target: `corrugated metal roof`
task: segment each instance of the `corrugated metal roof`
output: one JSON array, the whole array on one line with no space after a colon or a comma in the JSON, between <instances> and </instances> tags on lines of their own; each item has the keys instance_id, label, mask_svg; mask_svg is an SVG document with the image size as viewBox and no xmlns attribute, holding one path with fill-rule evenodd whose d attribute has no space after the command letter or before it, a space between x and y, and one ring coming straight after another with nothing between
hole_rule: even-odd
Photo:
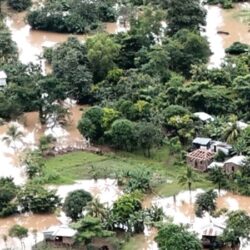
<instances>
[{"instance_id":1,"label":"corrugated metal roof","mask_svg":"<svg viewBox=\"0 0 250 250\"><path fill-rule=\"evenodd\" d=\"M194 116L198 117L200 120L205 121L214 121L214 118L210 115L204 112L198 112L194 113Z\"/></svg>"},{"instance_id":2,"label":"corrugated metal roof","mask_svg":"<svg viewBox=\"0 0 250 250\"><path fill-rule=\"evenodd\" d=\"M7 77L6 73L4 72L6 71L0 71L0 78L2 78L6 79Z\"/></svg>"},{"instance_id":3,"label":"corrugated metal roof","mask_svg":"<svg viewBox=\"0 0 250 250\"><path fill-rule=\"evenodd\" d=\"M239 166L243 165L244 163L247 159L247 157L245 156L240 155L242 156L235 156L231 158L224 162L226 163L224 164L228 163L232 163Z\"/></svg>"},{"instance_id":4,"label":"corrugated metal roof","mask_svg":"<svg viewBox=\"0 0 250 250\"><path fill-rule=\"evenodd\" d=\"M194 144L205 145L206 145L211 142L211 139L209 138L198 137L194 139L193 142Z\"/></svg>"},{"instance_id":5,"label":"corrugated metal roof","mask_svg":"<svg viewBox=\"0 0 250 250\"><path fill-rule=\"evenodd\" d=\"M48 234L54 237L74 237L76 235L77 231L67 226L62 225L60 226L53 226L49 228L45 231L43 231L44 234Z\"/></svg>"},{"instance_id":6,"label":"corrugated metal roof","mask_svg":"<svg viewBox=\"0 0 250 250\"><path fill-rule=\"evenodd\" d=\"M202 231L202 235L205 236L220 236L223 232L224 228L220 226L216 225L212 223L210 224L205 226Z\"/></svg>"}]
</instances>

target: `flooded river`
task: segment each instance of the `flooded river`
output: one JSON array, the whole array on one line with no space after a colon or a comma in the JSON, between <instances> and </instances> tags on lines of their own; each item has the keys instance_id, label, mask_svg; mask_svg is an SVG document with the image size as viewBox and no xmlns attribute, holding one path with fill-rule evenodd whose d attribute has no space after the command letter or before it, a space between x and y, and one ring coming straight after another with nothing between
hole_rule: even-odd
<instances>
[{"instance_id":1,"label":"flooded river","mask_svg":"<svg viewBox=\"0 0 250 250\"><path fill-rule=\"evenodd\" d=\"M220 8L217 6L206 6L207 14L207 25L205 33L209 41L211 50L213 54L210 58L209 67L219 67L222 62L225 55L225 48L227 48L233 43L239 41L245 43L250 44L250 28L249 24L245 22L241 19L236 16L243 10L250 9L250 4L245 3L241 4L236 4L234 9L225 10ZM218 34L218 30L230 33L228 35L222 34Z\"/></svg>"},{"instance_id":2,"label":"flooded river","mask_svg":"<svg viewBox=\"0 0 250 250\"><path fill-rule=\"evenodd\" d=\"M249 5L243 4L238 4L234 10L224 10L216 6L206 6L207 12L207 24L205 34L208 38L213 55L211 56L210 63L210 67L218 67L225 56L224 49L231 45L234 41L239 41L250 44L250 37L249 26L240 19L235 17L242 8L250 8ZM13 39L17 44L19 51L20 60L26 64L30 62L40 63L43 69L45 69L45 63L39 57L42 53L44 47L51 47L58 43L61 43L67 40L70 34L63 34L52 32L33 30L31 28L25 21L26 12L17 13L12 11L7 7L5 5L5 13L7 14L6 23L12 34ZM128 30L117 21L116 23L106 23L103 25L105 30L109 33L115 33ZM75 35L79 40L83 41L86 39L87 35ZM223 35L217 34L217 31L225 31L231 33L228 35Z\"/></svg>"},{"instance_id":3,"label":"flooded river","mask_svg":"<svg viewBox=\"0 0 250 250\"><path fill-rule=\"evenodd\" d=\"M45 126L41 126L37 112L26 113L21 121L0 126L0 177L12 176L16 184L24 184L26 180L24 167L20 163L20 159L25 148L35 148L41 135L52 133L58 140L62 140L65 143L71 143L76 140L83 140L83 139L76 127L78 121L84 111L87 107L70 104L69 108L72 115L70 121L66 127L57 126L53 127ZM223 10L216 6L212 6L206 7L208 11L206 32L213 54L210 61L210 66L219 66L225 55L223 50L233 42L238 41L250 43L249 28L246 23L240 21L235 16L242 6L238 4L235 10ZM39 58L44 46L48 47L65 41L71 35L48 32L31 30L29 25L25 24L25 12L21 13L14 13L8 10L7 13L6 24L10 29L14 40L17 44L20 54L20 60L24 63L34 62L35 63L42 63ZM17 223L29 228L29 237L25 239L25 243L26 249L30 249L34 242L42 240L42 231L50 226L67 222L64 213L57 215L33 215L29 214L14 216L0 220L0 250L6 245L1 236L7 234L10 227ZM182 192L177 195L175 200L171 197L164 198L152 197L147 201L147 205L151 204L155 204L163 208L166 215L173 217L174 222L179 223L186 223L191 225L193 230L198 232L202 232L201 226L210 222L211 218L207 216L201 220L195 216L193 204L190 201L189 192ZM116 181L108 179L99 181L89 180L79 181L72 185L66 185L55 187L59 195L64 199L68 192L81 188L91 192L93 196L98 198L103 202L110 204L116 200L122 193L118 187ZM250 197L245 197L232 194L232 193L223 192L217 201L218 208L226 208L230 210L242 209L246 211L250 214ZM24 134L23 142L17 142L8 146L2 139L6 134L7 129L11 124L15 124ZM153 239L156 231L146 228L145 235L141 237L145 242L143 249L148 250L158 249ZM119 23L105 24L106 30L110 33L114 33L122 30ZM19 240L13 239L8 239L7 244L17 249L21 249ZM203 190L197 190L192 192L192 201L194 201L196 195ZM220 35L216 33L220 30L229 32L229 35ZM79 34L77 39L83 40L87 37ZM34 229L38 231L37 236L32 233ZM223 223L223 218L218 223Z\"/></svg>"},{"instance_id":4,"label":"flooded river","mask_svg":"<svg viewBox=\"0 0 250 250\"><path fill-rule=\"evenodd\" d=\"M58 43L65 42L71 34L66 34L51 32L42 31L36 30L32 30L30 26L25 21L26 12L22 12L18 13L11 10L6 6L4 6L4 11L7 15L6 20L6 24L10 30L12 34L12 38L16 43L18 47L20 61L25 64L31 62L36 63L40 63L44 69L44 62L40 58L44 47L51 47ZM125 30L124 27L119 24L119 20L115 23L103 23L103 30L109 33L114 33ZM81 41L84 41L88 35L72 35L76 37Z\"/></svg>"}]
</instances>

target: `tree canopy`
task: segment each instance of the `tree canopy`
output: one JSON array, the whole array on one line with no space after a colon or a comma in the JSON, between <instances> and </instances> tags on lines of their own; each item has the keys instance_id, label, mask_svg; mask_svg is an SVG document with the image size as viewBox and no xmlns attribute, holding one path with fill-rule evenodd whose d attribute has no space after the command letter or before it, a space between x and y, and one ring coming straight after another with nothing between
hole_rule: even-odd
<instances>
[{"instance_id":1,"label":"tree canopy","mask_svg":"<svg viewBox=\"0 0 250 250\"><path fill-rule=\"evenodd\" d=\"M173 250L179 249L194 250L202 250L202 247L200 241L197 236L193 233L188 231L183 225L167 224L161 227L155 239L157 243L160 250L166 250L164 249Z\"/></svg>"}]
</instances>

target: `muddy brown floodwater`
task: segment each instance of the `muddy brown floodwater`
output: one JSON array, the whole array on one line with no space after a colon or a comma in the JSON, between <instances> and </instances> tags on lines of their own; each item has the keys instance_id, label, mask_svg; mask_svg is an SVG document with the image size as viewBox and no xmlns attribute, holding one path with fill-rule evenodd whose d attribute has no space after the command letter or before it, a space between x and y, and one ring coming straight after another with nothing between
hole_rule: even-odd
<instances>
[{"instance_id":1,"label":"muddy brown floodwater","mask_svg":"<svg viewBox=\"0 0 250 250\"><path fill-rule=\"evenodd\" d=\"M43 47L51 47L58 43L64 42L73 34L67 34L52 32L33 30L32 31L31 27L25 22L26 12L15 12L13 11L4 4L3 9L4 13L7 15L6 20L6 24L10 30L12 34L12 38L17 44L19 52L19 57L21 61L26 64L30 62L40 63L44 68L44 62L39 59L39 57L43 51ZM109 33L115 33L121 28L118 22L116 23L103 23L103 29ZM81 41L84 41L89 35L72 35L76 37Z\"/></svg>"},{"instance_id":2,"label":"muddy brown floodwater","mask_svg":"<svg viewBox=\"0 0 250 250\"><path fill-rule=\"evenodd\" d=\"M218 28L221 30L227 32L229 32L229 35L222 35L223 37L223 43L224 49L228 47L233 43L237 41L244 43L250 44L250 24L248 24L238 17L236 16L244 9L249 9L249 14L250 12L250 4L236 4L234 9L224 10L220 13L222 13L223 20L222 25Z\"/></svg>"},{"instance_id":3,"label":"muddy brown floodwater","mask_svg":"<svg viewBox=\"0 0 250 250\"><path fill-rule=\"evenodd\" d=\"M18 215L5 218L0 218L0 235L8 234L8 231L13 225L18 224L23 226L27 228L29 228L30 231L35 230L40 231L44 230L50 226L55 225L59 225L61 224L59 220L57 219L56 215L50 214L38 215L30 214L27 214L23 215Z\"/></svg>"},{"instance_id":4,"label":"muddy brown floodwater","mask_svg":"<svg viewBox=\"0 0 250 250\"><path fill-rule=\"evenodd\" d=\"M226 193L220 195L216 201L218 210L219 209L226 208L230 211L239 210L243 210L247 212L250 216L250 197L234 194L230 192L226 192ZM180 206L178 206L180 211L186 216L192 218L194 218L195 215L194 210L194 204L186 201L182 201Z\"/></svg>"}]
</instances>

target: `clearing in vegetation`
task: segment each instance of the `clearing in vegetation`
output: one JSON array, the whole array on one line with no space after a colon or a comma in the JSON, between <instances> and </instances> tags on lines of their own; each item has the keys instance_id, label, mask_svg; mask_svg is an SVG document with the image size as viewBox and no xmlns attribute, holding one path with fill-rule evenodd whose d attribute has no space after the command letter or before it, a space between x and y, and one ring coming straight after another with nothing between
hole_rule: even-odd
<instances>
[{"instance_id":1,"label":"clearing in vegetation","mask_svg":"<svg viewBox=\"0 0 250 250\"><path fill-rule=\"evenodd\" d=\"M44 182L47 184L71 184L76 180L98 178L116 178L116 175L122 171L129 171L141 166L147 168L152 171L155 175L159 176L159 180L153 191L160 195L167 196L173 195L186 188L181 186L178 182L178 176L182 175L187 167L177 163L177 158L169 153L168 148L165 146L155 152L151 158L144 157L142 153L130 153L124 152L108 153L103 155L99 155L87 152L75 152L57 156L46 160L44 170ZM202 188L206 189L213 186L206 178L206 174L198 174L199 181L193 184L193 188Z\"/></svg>"}]
</instances>

